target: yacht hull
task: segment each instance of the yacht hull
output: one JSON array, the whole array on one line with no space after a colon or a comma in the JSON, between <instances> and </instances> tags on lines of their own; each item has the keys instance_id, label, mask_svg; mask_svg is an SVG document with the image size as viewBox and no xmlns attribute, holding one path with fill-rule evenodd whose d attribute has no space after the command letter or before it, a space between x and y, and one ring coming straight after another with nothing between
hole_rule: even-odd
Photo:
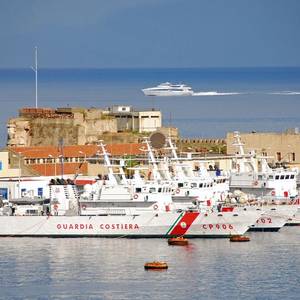
<instances>
[{"instance_id":1,"label":"yacht hull","mask_svg":"<svg viewBox=\"0 0 300 300\"><path fill-rule=\"evenodd\" d=\"M142 90L145 95L148 96L192 96L193 94L193 92L189 91L156 91L146 90Z\"/></svg>"}]
</instances>

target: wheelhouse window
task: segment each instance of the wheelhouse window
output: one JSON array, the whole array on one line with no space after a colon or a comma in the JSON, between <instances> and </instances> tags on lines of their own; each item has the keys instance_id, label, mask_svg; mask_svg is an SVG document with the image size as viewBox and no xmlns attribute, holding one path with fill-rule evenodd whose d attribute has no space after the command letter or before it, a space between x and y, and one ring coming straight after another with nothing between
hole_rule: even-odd
<instances>
[{"instance_id":1,"label":"wheelhouse window","mask_svg":"<svg viewBox=\"0 0 300 300\"><path fill-rule=\"evenodd\" d=\"M153 187L152 186L149 190L150 193L155 193L156 191L157 190Z\"/></svg>"},{"instance_id":2,"label":"wheelhouse window","mask_svg":"<svg viewBox=\"0 0 300 300\"><path fill-rule=\"evenodd\" d=\"M182 188L184 186L183 183L178 183L178 188Z\"/></svg>"},{"instance_id":3,"label":"wheelhouse window","mask_svg":"<svg viewBox=\"0 0 300 300\"><path fill-rule=\"evenodd\" d=\"M142 189L140 188L136 188L135 192L136 190L136 193L141 193L142 191Z\"/></svg>"},{"instance_id":4,"label":"wheelhouse window","mask_svg":"<svg viewBox=\"0 0 300 300\"><path fill-rule=\"evenodd\" d=\"M275 178L275 180L279 180L279 175L276 175Z\"/></svg>"}]
</instances>

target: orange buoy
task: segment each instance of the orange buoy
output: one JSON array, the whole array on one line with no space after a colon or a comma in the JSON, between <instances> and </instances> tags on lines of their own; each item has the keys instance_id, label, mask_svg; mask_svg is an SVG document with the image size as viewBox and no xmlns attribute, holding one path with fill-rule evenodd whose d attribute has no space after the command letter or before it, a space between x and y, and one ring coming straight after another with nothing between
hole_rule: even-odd
<instances>
[{"instance_id":1,"label":"orange buoy","mask_svg":"<svg viewBox=\"0 0 300 300\"><path fill-rule=\"evenodd\" d=\"M169 238L168 240L168 244L170 245L174 245L183 246L188 245L188 239L181 237L177 237L173 238Z\"/></svg>"},{"instance_id":2,"label":"orange buoy","mask_svg":"<svg viewBox=\"0 0 300 300\"><path fill-rule=\"evenodd\" d=\"M144 268L147 270L161 270L168 269L168 266L166 262L163 262L155 261L153 262L149 262L145 263Z\"/></svg>"},{"instance_id":3,"label":"orange buoy","mask_svg":"<svg viewBox=\"0 0 300 300\"><path fill-rule=\"evenodd\" d=\"M248 236L234 235L230 237L230 241L233 242L249 242L250 240L250 238Z\"/></svg>"}]
</instances>

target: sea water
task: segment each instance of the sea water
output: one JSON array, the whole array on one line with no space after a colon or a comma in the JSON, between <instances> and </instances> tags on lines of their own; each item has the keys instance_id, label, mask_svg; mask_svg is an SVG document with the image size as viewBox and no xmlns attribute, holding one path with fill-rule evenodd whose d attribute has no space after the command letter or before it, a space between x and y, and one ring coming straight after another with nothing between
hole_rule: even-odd
<instances>
[{"instance_id":1,"label":"sea water","mask_svg":"<svg viewBox=\"0 0 300 300\"><path fill-rule=\"evenodd\" d=\"M137 109L149 109L154 108L163 111L163 125L178 127L181 137L209 137L224 138L227 132L236 130L243 131L273 131L280 132L290 128L300 127L300 68L220 68L202 69L193 69L40 69L38 76L38 107L70 107L74 106L107 108L115 104L130 105ZM0 126L0 141L3 146L6 141L6 123L9 118L18 115L18 110L22 107L35 107L35 81L34 72L29 69L0 69L0 101L1 105ZM185 83L193 88L195 95L186 97L146 97L140 89L154 86L167 81L174 83Z\"/></svg>"},{"instance_id":2,"label":"sea water","mask_svg":"<svg viewBox=\"0 0 300 300\"><path fill-rule=\"evenodd\" d=\"M56 299L299 299L300 287L299 283L300 265L300 227L286 227L275 233L248 233L252 241L245 243L232 243L227 239L190 239L189 246L169 246L166 239L85 238L0 238L0 265L1 299ZM159 271L144 271L144 263L156 260L167 261L169 270Z\"/></svg>"}]
</instances>

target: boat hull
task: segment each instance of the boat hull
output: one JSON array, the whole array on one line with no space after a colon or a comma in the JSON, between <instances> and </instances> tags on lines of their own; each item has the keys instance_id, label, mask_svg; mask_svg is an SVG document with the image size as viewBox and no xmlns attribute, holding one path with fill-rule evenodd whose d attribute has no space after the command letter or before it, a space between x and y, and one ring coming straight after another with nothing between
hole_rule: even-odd
<instances>
[{"instance_id":1,"label":"boat hull","mask_svg":"<svg viewBox=\"0 0 300 300\"><path fill-rule=\"evenodd\" d=\"M232 214L226 213L226 216L216 213L212 213L204 214L196 212L188 212L176 213L167 212L163 213L147 213L136 216L41 216L0 216L0 236L11 236L22 237L26 236L37 237L103 237L150 238L183 236L190 237L228 237L232 235L238 234L242 235L248 230L250 225L255 223L258 217L258 213L236 214Z\"/></svg>"},{"instance_id":2,"label":"boat hull","mask_svg":"<svg viewBox=\"0 0 300 300\"><path fill-rule=\"evenodd\" d=\"M161 97L168 96L192 96L193 94L193 92L191 91L156 91L146 90L142 90L145 96L163 96Z\"/></svg>"}]
</instances>

